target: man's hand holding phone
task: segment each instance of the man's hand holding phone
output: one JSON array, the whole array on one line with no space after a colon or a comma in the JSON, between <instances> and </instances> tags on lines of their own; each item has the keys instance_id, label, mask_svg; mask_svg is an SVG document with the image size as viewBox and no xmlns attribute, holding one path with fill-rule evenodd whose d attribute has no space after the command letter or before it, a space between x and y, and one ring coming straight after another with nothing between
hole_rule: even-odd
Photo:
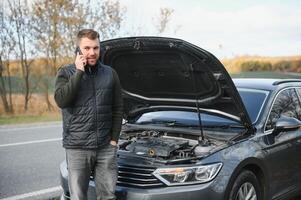
<instances>
[{"instance_id":1,"label":"man's hand holding phone","mask_svg":"<svg viewBox=\"0 0 301 200\"><path fill-rule=\"evenodd\" d=\"M83 56L79 50L76 54L75 65L77 70L78 69L82 71L84 71L84 68L87 63L87 61L84 55Z\"/></svg>"}]
</instances>

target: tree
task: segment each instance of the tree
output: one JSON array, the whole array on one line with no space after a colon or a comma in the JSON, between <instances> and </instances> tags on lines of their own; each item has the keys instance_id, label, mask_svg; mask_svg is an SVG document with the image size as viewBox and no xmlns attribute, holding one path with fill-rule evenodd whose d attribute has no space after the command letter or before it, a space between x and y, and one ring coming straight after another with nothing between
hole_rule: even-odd
<instances>
[{"instance_id":1,"label":"tree","mask_svg":"<svg viewBox=\"0 0 301 200\"><path fill-rule=\"evenodd\" d=\"M83 4L79 3L77 0L74 0L70 1L69 6L64 10L64 14L62 14L66 16L61 18L62 22L61 26L62 36L63 42L61 47L62 49L61 54L63 58L74 58L74 54L76 46L76 42L75 38L78 31L85 27L89 26L89 24L87 20L91 14L90 13L91 2L92 1L88 0Z\"/></svg>"},{"instance_id":2,"label":"tree","mask_svg":"<svg viewBox=\"0 0 301 200\"><path fill-rule=\"evenodd\" d=\"M126 8L121 6L119 1L117 0L107 0L100 4L94 0L93 3L93 7L89 8L89 12L90 14L87 19L88 24L89 22L89 27L93 28L98 31L99 31L102 40L112 38L118 35L118 31L120 30L121 26L121 24L124 18L124 14L126 13Z\"/></svg>"},{"instance_id":3,"label":"tree","mask_svg":"<svg viewBox=\"0 0 301 200\"><path fill-rule=\"evenodd\" d=\"M125 8L121 6L118 0L107 0L100 3L94 0L88 0L85 4L81 3L77 0L36 0L33 6L33 25L34 35L37 39L35 46L37 47L42 46L47 48L44 50L43 55L51 59L52 75L55 74L55 69L58 58L67 58L73 57L76 44L75 38L78 31L83 28L92 28L100 32L101 40L111 38L117 35L120 28L123 17L126 10Z\"/></svg>"},{"instance_id":4,"label":"tree","mask_svg":"<svg viewBox=\"0 0 301 200\"><path fill-rule=\"evenodd\" d=\"M0 93L1 97L4 107L5 112L8 113L13 113L12 95L10 74L9 71L9 61L4 62L1 55L0 56ZM8 78L8 86L9 88L7 92L6 82L4 76L5 67L7 69L8 73L7 80ZM9 97L9 100L6 98ZM8 92L8 97L7 95Z\"/></svg>"},{"instance_id":5,"label":"tree","mask_svg":"<svg viewBox=\"0 0 301 200\"><path fill-rule=\"evenodd\" d=\"M120 27L120 24L122 20L123 12L118 1L109 0L105 1L101 4L90 0L84 4L81 3L77 0L38 0L33 3L32 20L32 28L34 31L34 36L36 39L33 45L38 49L42 50L38 53L45 58L45 68L43 76L43 85L45 97L48 106L48 110L52 109L49 99L48 90L50 82L48 78L49 76L53 77L56 73L56 69L60 58L63 59L68 60L68 58L73 58L76 44L75 38L78 31L84 27L88 28L89 27L98 30L103 38L113 37L117 32Z\"/></svg>"},{"instance_id":6,"label":"tree","mask_svg":"<svg viewBox=\"0 0 301 200\"><path fill-rule=\"evenodd\" d=\"M0 33L0 46L2 47L0 50L0 93L1 97L4 107L5 112L8 113L13 113L12 94L11 80L10 73L10 55L12 51L14 46L14 42L11 38L12 34L12 30L10 24L9 25L7 16L4 11L4 2L1 2L0 19L0 27L2 31ZM4 75L6 70L6 76ZM7 89L7 85L8 83L8 87Z\"/></svg>"},{"instance_id":7,"label":"tree","mask_svg":"<svg viewBox=\"0 0 301 200\"><path fill-rule=\"evenodd\" d=\"M158 24L156 24L157 32L158 30L158 35L160 35L165 31L166 31L168 23L170 22L172 14L173 14L174 10L169 8L160 8L160 14L157 20L158 22Z\"/></svg>"},{"instance_id":8,"label":"tree","mask_svg":"<svg viewBox=\"0 0 301 200\"><path fill-rule=\"evenodd\" d=\"M34 36L36 39L34 43L35 48L40 50L39 55L45 57L44 73L42 75L42 80L44 91L45 99L49 112L53 107L50 102L49 97L49 86L50 82L48 76L52 77L56 74L56 70L58 63L59 58L61 58L70 55L70 49L68 43L70 42L72 43L75 33L74 32L79 29L84 25L86 21L84 20L86 16L83 6L76 1L62 0L54 0L50 1L46 0L38 0L33 3L32 20L33 23L31 25L33 30ZM73 39L66 39L69 37ZM70 36L70 32L73 36Z\"/></svg>"},{"instance_id":9,"label":"tree","mask_svg":"<svg viewBox=\"0 0 301 200\"><path fill-rule=\"evenodd\" d=\"M74 40L76 33L87 23L86 19L88 14L87 12L90 4L89 2L84 5L80 3L76 0L51 0L53 1L45 0L38 0L34 2L33 9L33 19L34 23L32 25L34 31L34 35L37 39L34 44L36 48L43 46L42 52L42 56L46 56L49 61L49 67L51 67L50 75L56 75L56 68L58 63L58 59L64 57L73 56L74 52L75 45Z\"/></svg>"},{"instance_id":10,"label":"tree","mask_svg":"<svg viewBox=\"0 0 301 200\"><path fill-rule=\"evenodd\" d=\"M34 54L34 49L30 49L30 45L33 39L31 36L30 22L31 23L29 15L29 6L26 0L23 1L19 0L7 0L8 8L9 8L8 12L9 18L10 23L14 31L13 39L16 43L16 48L14 48L14 52L16 57L20 60L22 75L24 82L24 111L27 111L28 107L28 103L30 98L30 86L29 82L30 72L30 67L34 59L29 59L29 56Z\"/></svg>"}]
</instances>

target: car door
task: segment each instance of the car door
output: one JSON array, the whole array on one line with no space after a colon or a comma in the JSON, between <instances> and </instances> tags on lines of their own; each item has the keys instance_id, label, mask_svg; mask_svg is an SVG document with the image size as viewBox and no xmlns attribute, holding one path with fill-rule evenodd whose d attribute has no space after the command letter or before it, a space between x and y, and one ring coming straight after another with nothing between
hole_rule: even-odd
<instances>
[{"instance_id":1,"label":"car door","mask_svg":"<svg viewBox=\"0 0 301 200\"><path fill-rule=\"evenodd\" d=\"M298 137L300 140L300 129L296 130L286 131L281 132L277 134L272 133L276 123L280 116L283 116L299 118L298 112L301 110L299 100L296 92L294 88L288 88L279 92L274 101L266 123L265 131L270 134L267 135L269 143L269 145L266 150L268 154L267 161L268 168L270 172L270 179L271 183L269 183L271 191L272 197L278 197L284 195L289 192L297 188L300 181L299 172L301 168L300 157L296 152L298 143Z\"/></svg>"},{"instance_id":2,"label":"car door","mask_svg":"<svg viewBox=\"0 0 301 200\"><path fill-rule=\"evenodd\" d=\"M296 173L298 176L298 186L300 190L301 188L301 130L299 130L299 133L296 139L296 154L298 157L296 160L296 165L298 168L298 172ZM296 88L298 99L300 101L298 101L301 108L301 86L300 88ZM301 122L301 109L300 109L296 111L298 116L298 118Z\"/></svg>"}]
</instances>

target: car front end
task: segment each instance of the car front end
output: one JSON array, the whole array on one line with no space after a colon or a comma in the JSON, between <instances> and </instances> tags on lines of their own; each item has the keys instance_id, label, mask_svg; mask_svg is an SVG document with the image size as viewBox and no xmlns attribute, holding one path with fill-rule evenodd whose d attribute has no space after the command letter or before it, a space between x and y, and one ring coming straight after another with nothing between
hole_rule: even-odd
<instances>
[{"instance_id":1,"label":"car front end","mask_svg":"<svg viewBox=\"0 0 301 200\"><path fill-rule=\"evenodd\" d=\"M119 143L118 162L118 179L116 191L116 195L117 199L124 199L139 200L144 199L148 200L191 199L225 199L227 183L229 182L233 167L233 163L229 163L221 162L221 156L226 154L222 149L226 146L220 142L216 147L211 139L210 145L203 148L197 145L199 140L177 138L173 136L160 136L151 134L157 134L152 131L135 132L139 138L135 135L131 140L133 145L123 145L123 140ZM68 174L66 162L61 163L61 184L64 189L64 193L61 199L69 199L68 184ZM91 175L88 194L88 199L95 199L95 184Z\"/></svg>"}]
</instances>

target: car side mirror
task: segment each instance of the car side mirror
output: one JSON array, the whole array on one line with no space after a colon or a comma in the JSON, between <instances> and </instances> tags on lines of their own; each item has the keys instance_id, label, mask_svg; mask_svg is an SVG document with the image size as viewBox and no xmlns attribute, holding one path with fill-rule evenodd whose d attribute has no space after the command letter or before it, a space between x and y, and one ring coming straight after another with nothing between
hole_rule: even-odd
<instances>
[{"instance_id":1,"label":"car side mirror","mask_svg":"<svg viewBox=\"0 0 301 200\"><path fill-rule=\"evenodd\" d=\"M277 134L283 131L290 131L295 130L301 127L301 121L293 117L291 117L281 116L276 122L276 124L273 133L276 134Z\"/></svg>"}]
</instances>

